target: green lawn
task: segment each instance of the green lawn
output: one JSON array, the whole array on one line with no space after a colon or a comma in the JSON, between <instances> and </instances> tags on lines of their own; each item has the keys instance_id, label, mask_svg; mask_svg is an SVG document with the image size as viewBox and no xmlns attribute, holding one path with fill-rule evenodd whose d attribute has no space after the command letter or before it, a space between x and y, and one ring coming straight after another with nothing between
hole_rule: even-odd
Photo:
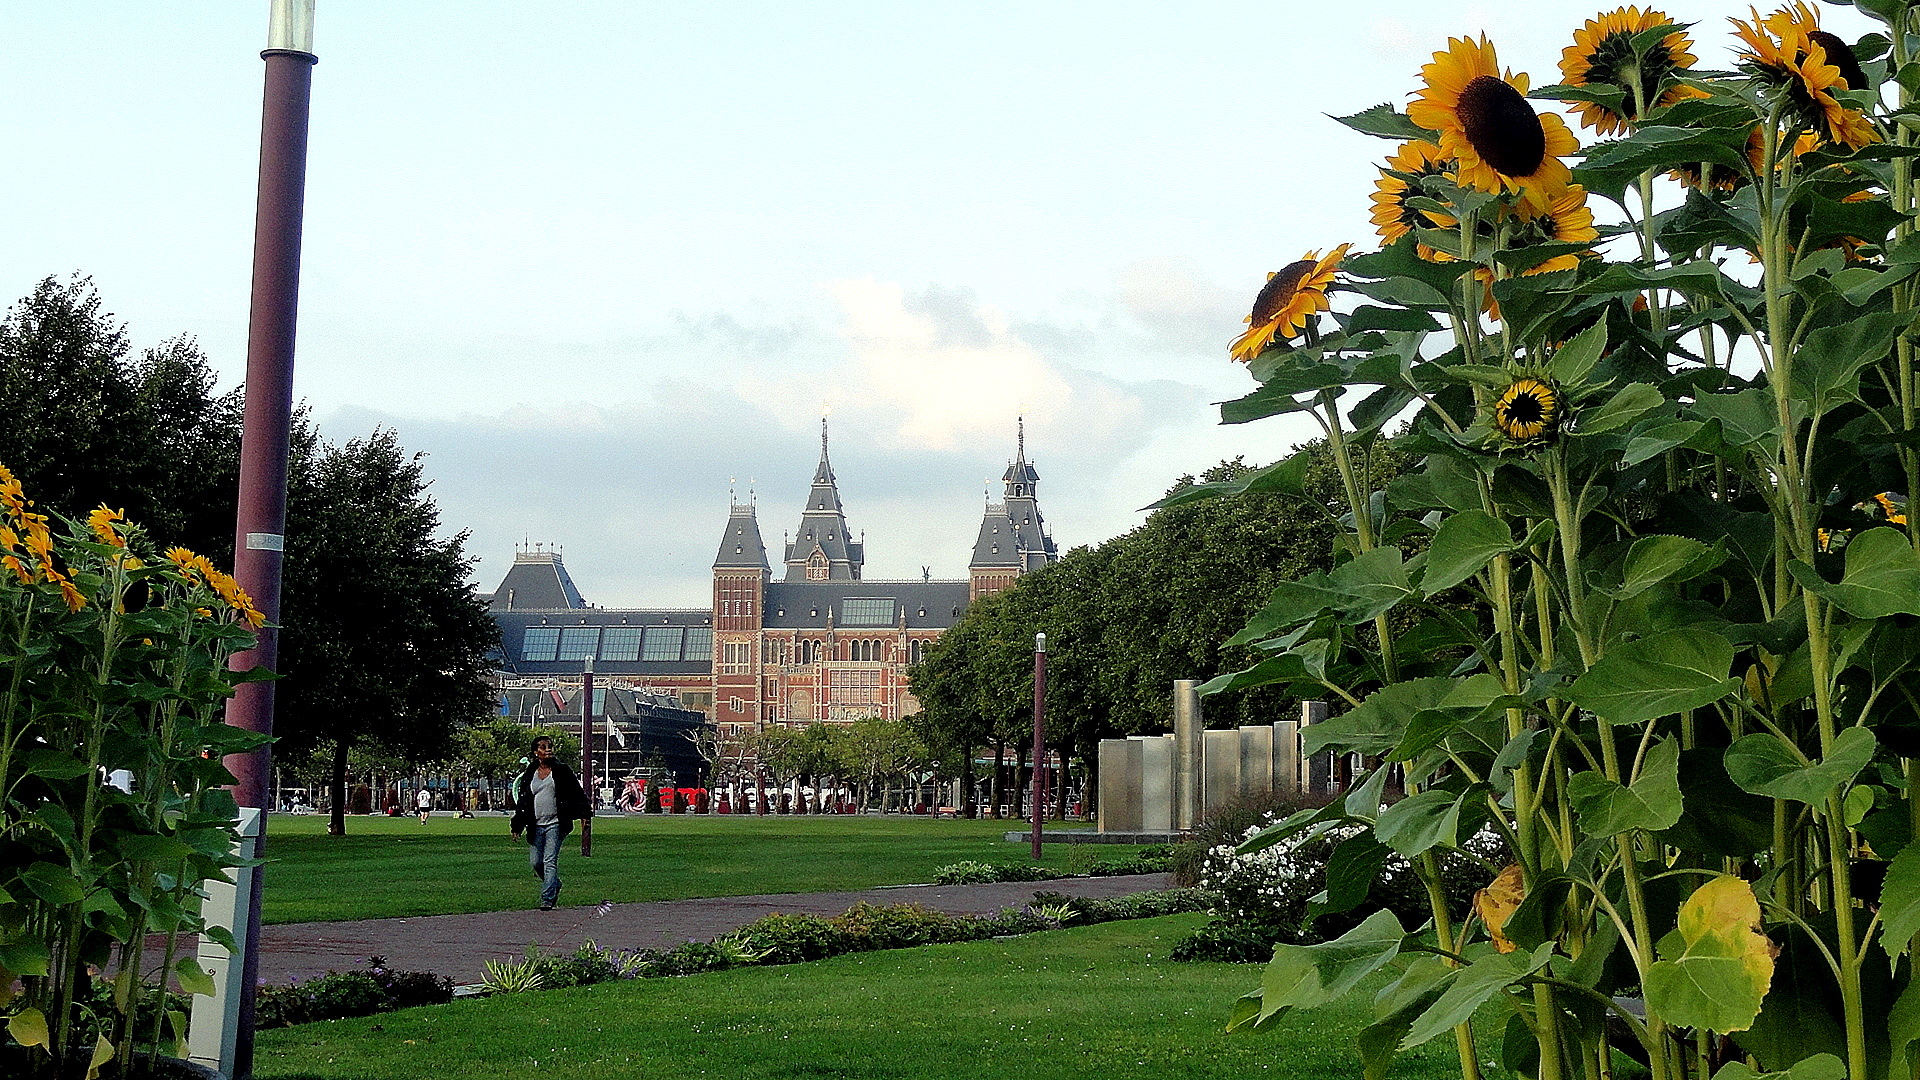
<instances>
[{"instance_id":1,"label":"green lawn","mask_svg":"<svg viewBox=\"0 0 1920 1080\"><path fill-rule=\"evenodd\" d=\"M563 871L570 895L601 897L621 902L854 889L929 882L936 867L959 861L1028 862L1029 848L1001 839L1017 822L892 816L648 816L596 819L593 857L581 859L575 834L563 854ZM510 839L505 816L435 817L424 826L413 817L350 817L346 837L327 837L324 817L273 815L268 822L264 921L271 923L395 917L521 909L526 906L525 845ZM1071 850L1090 848L1079 855L1119 856L1139 850L1131 846L1049 844L1043 864L1068 869Z\"/></svg>"},{"instance_id":2,"label":"green lawn","mask_svg":"<svg viewBox=\"0 0 1920 1080\"><path fill-rule=\"evenodd\" d=\"M485 999L260 1033L254 1074L258 1080L520 1080L530 1076L599 1080L711 1077L775 1080L830 1077L845 1080L1147 1080L1273 1077L1288 1080L1358 1077L1360 1070L1351 1039L1369 1020L1364 1001L1299 1013L1284 1031L1226 1035L1223 1024L1233 1001L1259 979L1259 966L1175 963L1165 959L1172 945L1206 919L1197 914L1062 930L1007 940L868 953L788 967L754 968ZM1395 1078L1433 1080L1458 1076L1450 1039L1438 1039L1401 1059Z\"/></svg>"}]
</instances>

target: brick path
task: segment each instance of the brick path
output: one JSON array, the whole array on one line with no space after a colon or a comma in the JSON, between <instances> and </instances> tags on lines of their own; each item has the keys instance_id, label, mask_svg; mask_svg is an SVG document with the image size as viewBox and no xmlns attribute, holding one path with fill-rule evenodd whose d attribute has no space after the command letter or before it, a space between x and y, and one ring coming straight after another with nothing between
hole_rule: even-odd
<instances>
[{"instance_id":1,"label":"brick path","mask_svg":"<svg viewBox=\"0 0 1920 1080\"><path fill-rule=\"evenodd\" d=\"M691 940L709 940L770 913L838 914L860 901L880 905L915 903L951 914L986 914L1029 901L1037 890L1094 898L1112 897L1168 887L1168 874L1151 874L962 886L913 885L860 891L787 894L614 904L605 915L597 915L595 906L376 920L268 925L262 932L261 978L274 985L359 966L370 956L382 955L395 970L432 971L466 984L479 980L486 960L521 956L530 942L549 952L571 951L589 939L607 948L665 948Z\"/></svg>"}]
</instances>

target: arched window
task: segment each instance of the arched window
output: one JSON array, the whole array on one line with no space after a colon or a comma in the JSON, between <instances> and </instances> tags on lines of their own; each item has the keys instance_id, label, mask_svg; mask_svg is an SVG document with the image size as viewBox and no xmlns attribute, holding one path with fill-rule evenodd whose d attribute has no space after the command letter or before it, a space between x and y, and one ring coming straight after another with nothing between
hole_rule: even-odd
<instances>
[{"instance_id":1,"label":"arched window","mask_svg":"<svg viewBox=\"0 0 1920 1080\"><path fill-rule=\"evenodd\" d=\"M805 573L807 581L824 581L828 579L828 562L823 552L816 550L808 559Z\"/></svg>"}]
</instances>

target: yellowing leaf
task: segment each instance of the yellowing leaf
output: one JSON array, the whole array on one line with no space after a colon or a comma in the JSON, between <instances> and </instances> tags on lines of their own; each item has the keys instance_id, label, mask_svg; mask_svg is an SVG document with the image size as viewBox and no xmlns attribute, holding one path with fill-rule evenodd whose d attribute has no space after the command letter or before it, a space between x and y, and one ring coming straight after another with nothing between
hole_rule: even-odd
<instances>
[{"instance_id":1,"label":"yellowing leaf","mask_svg":"<svg viewBox=\"0 0 1920 1080\"><path fill-rule=\"evenodd\" d=\"M1521 865L1515 863L1503 869L1489 885L1476 893L1473 903L1475 910L1488 930L1491 941L1500 953L1511 953L1517 946L1504 935L1503 930L1507 921L1523 902L1526 896Z\"/></svg>"},{"instance_id":2,"label":"yellowing leaf","mask_svg":"<svg viewBox=\"0 0 1920 1080\"><path fill-rule=\"evenodd\" d=\"M1760 908L1749 884L1739 878L1722 874L1698 888L1680 907L1676 933L1682 941L1678 956L1665 956L1648 969L1645 985L1648 1007L1672 1024L1724 1033L1742 1031L1750 1027L1770 986L1774 968L1775 945L1760 932Z\"/></svg>"},{"instance_id":3,"label":"yellowing leaf","mask_svg":"<svg viewBox=\"0 0 1920 1080\"><path fill-rule=\"evenodd\" d=\"M113 1060L115 1051L114 1044L102 1036L97 1038L93 1054L86 1075L86 1080L97 1080L102 1067Z\"/></svg>"},{"instance_id":4,"label":"yellowing leaf","mask_svg":"<svg viewBox=\"0 0 1920 1080\"><path fill-rule=\"evenodd\" d=\"M44 1015L37 1008L27 1008L9 1018L7 1025L9 1033L14 1040L24 1047L44 1046L50 1048L50 1036Z\"/></svg>"}]
</instances>

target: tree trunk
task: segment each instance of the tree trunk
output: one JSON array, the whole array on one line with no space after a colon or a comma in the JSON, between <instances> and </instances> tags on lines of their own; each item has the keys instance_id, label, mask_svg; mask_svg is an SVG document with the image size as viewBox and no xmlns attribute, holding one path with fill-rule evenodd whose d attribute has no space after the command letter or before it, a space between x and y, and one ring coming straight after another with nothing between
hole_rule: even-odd
<instances>
[{"instance_id":1,"label":"tree trunk","mask_svg":"<svg viewBox=\"0 0 1920 1080\"><path fill-rule=\"evenodd\" d=\"M334 751L329 766L329 789L331 804L328 834L338 836L345 836L345 813L347 801L346 786L347 761L349 745L346 738L337 738L334 744Z\"/></svg>"},{"instance_id":2,"label":"tree trunk","mask_svg":"<svg viewBox=\"0 0 1920 1080\"><path fill-rule=\"evenodd\" d=\"M1055 821L1064 821L1066 817L1067 803L1067 793L1069 789L1068 750L1063 746L1059 750L1062 761L1055 780L1058 789L1053 792L1054 802L1052 816Z\"/></svg>"},{"instance_id":3,"label":"tree trunk","mask_svg":"<svg viewBox=\"0 0 1920 1080\"><path fill-rule=\"evenodd\" d=\"M972 819L977 818L977 806L975 796L974 754L973 747L969 746L964 749L964 754L960 777L960 811L963 818Z\"/></svg>"},{"instance_id":4,"label":"tree trunk","mask_svg":"<svg viewBox=\"0 0 1920 1080\"><path fill-rule=\"evenodd\" d=\"M995 763L989 789L989 816L994 819L999 819L1003 816L1001 812L1006 744L1004 739L996 737L994 741Z\"/></svg>"}]
</instances>

